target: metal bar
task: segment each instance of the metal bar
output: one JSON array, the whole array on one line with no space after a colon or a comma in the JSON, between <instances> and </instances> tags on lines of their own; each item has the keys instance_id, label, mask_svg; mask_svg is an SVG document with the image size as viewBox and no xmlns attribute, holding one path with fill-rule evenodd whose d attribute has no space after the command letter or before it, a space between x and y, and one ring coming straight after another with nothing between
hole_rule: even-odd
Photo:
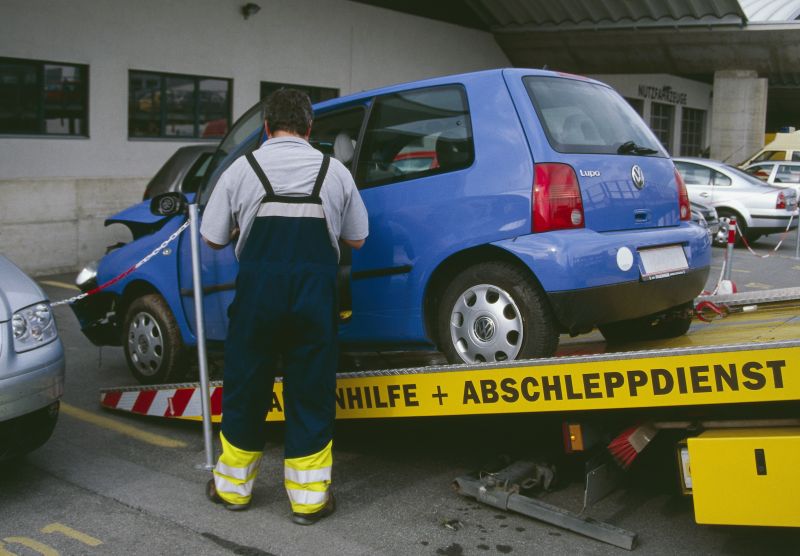
<instances>
[{"instance_id":1,"label":"metal bar","mask_svg":"<svg viewBox=\"0 0 800 556\"><path fill-rule=\"evenodd\" d=\"M452 365L442 365L396 369L391 369L338 373L336 379L383 376L397 376L421 374L458 372L529 367L609 361L626 361L641 358L650 358L705 354L720 352L737 352L800 347L800 340L780 340L776 341L742 344L721 345L637 351L618 353L591 355L564 356L560 357L516 361L504 364L492 363ZM171 389L177 386L188 387L198 383L183 383L181 384L101 388L99 393ZM215 381L213 386L221 386L223 382ZM279 376L276 381L281 381Z\"/></svg>"},{"instance_id":2,"label":"metal bar","mask_svg":"<svg viewBox=\"0 0 800 556\"><path fill-rule=\"evenodd\" d=\"M214 469L214 452L212 435L210 395L205 335L200 256L198 220L198 209L196 203L191 203L188 208L189 212L194 296L194 305L195 311L197 346L199 369L201 402L203 421L203 428L205 451L205 463L197 467L207 470Z\"/></svg>"},{"instance_id":3,"label":"metal bar","mask_svg":"<svg viewBox=\"0 0 800 556\"><path fill-rule=\"evenodd\" d=\"M796 239L796 248L795 257L794 257L796 260L800 260L800 222L798 222L797 232ZM797 215L800 220L800 207L796 212Z\"/></svg>"},{"instance_id":4,"label":"metal bar","mask_svg":"<svg viewBox=\"0 0 800 556\"><path fill-rule=\"evenodd\" d=\"M800 286L762 291L742 292L737 293L698 297L696 301L702 301L707 300L712 301L716 304L725 304L729 306L737 306L764 303L774 303L790 301L800 301Z\"/></svg>"},{"instance_id":5,"label":"metal bar","mask_svg":"<svg viewBox=\"0 0 800 556\"><path fill-rule=\"evenodd\" d=\"M479 480L469 477L460 477L454 481L453 486L459 494L472 497L480 502L502 510L510 510L527 516L627 550L632 550L636 537L636 533L574 513L570 511L536 499L494 488L488 488Z\"/></svg>"},{"instance_id":6,"label":"metal bar","mask_svg":"<svg viewBox=\"0 0 800 556\"><path fill-rule=\"evenodd\" d=\"M728 240L725 261L725 270L722 278L725 280L730 281L731 277L732 267L733 252L736 239L736 218L730 218L728 225Z\"/></svg>"}]
</instances>

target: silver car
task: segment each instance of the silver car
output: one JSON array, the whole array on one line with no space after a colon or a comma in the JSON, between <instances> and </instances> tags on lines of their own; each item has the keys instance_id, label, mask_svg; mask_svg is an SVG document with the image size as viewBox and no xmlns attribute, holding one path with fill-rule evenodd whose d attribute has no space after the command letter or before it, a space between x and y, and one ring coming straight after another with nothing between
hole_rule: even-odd
<instances>
[{"instance_id":1,"label":"silver car","mask_svg":"<svg viewBox=\"0 0 800 556\"><path fill-rule=\"evenodd\" d=\"M749 165L744 170L749 173L771 185L783 188L792 188L800 196L800 162L790 161L766 161Z\"/></svg>"},{"instance_id":2,"label":"silver car","mask_svg":"<svg viewBox=\"0 0 800 556\"><path fill-rule=\"evenodd\" d=\"M57 421L60 399L63 392L65 368L64 349L59 337L52 311L46 295L37 284L8 259L0 254L0 461L15 458L39 447L50 437Z\"/></svg>"},{"instance_id":3,"label":"silver car","mask_svg":"<svg viewBox=\"0 0 800 556\"><path fill-rule=\"evenodd\" d=\"M797 227L797 217L792 218L797 205L797 193L792 189L785 189L768 185L743 171L720 162L705 159L680 157L674 159L675 165L685 182L690 200L709 204L716 208L720 222L720 230L715 239L716 244L726 243L728 221L734 216L742 236L749 242L753 242L761 236L785 231L791 222L791 229Z\"/></svg>"}]
</instances>

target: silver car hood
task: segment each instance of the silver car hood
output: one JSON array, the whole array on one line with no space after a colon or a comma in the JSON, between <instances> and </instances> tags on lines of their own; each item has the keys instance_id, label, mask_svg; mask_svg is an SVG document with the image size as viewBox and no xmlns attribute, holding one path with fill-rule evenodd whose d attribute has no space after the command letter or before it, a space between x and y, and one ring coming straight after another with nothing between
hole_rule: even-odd
<instances>
[{"instance_id":1,"label":"silver car hood","mask_svg":"<svg viewBox=\"0 0 800 556\"><path fill-rule=\"evenodd\" d=\"M48 298L40 287L11 261L0 254L0 322L9 321L14 312Z\"/></svg>"}]
</instances>

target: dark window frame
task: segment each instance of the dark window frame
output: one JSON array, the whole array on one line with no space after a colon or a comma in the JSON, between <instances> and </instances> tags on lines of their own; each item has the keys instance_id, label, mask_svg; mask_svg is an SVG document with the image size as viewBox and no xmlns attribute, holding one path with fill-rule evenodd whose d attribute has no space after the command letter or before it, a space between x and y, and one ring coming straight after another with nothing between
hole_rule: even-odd
<instances>
[{"instance_id":1,"label":"dark window frame","mask_svg":"<svg viewBox=\"0 0 800 556\"><path fill-rule=\"evenodd\" d=\"M463 83L449 83L439 85L411 88L375 96L371 98L359 137L353 162L352 171L358 189L363 190L406 182L412 180L441 175L466 170L474 166L477 159L475 146L472 117L472 112L466 87ZM360 160L364 154L365 144L371 120L374 116L376 104L382 99L406 93L437 90L435 89L452 89L457 91L461 97L468 121L467 130L470 141L470 156L467 164L449 169L436 168L421 172L407 174L400 176L395 176L367 183L359 174Z\"/></svg>"},{"instance_id":2,"label":"dark window frame","mask_svg":"<svg viewBox=\"0 0 800 556\"><path fill-rule=\"evenodd\" d=\"M83 113L84 129L81 133L49 133L42 131L34 133L24 132L11 132L7 133L0 131L0 137L7 138L29 138L40 139L44 138L65 139L90 139L90 116L89 112L90 100L90 64L85 64L70 62L29 58L10 57L2 56L0 62L7 61L13 63L25 63L37 65L37 88L41 89L41 96L37 110L37 123L41 129L45 120L44 114L45 110L44 101L45 88L44 69L46 65L54 65L67 66L81 69L84 83Z\"/></svg>"},{"instance_id":3,"label":"dark window frame","mask_svg":"<svg viewBox=\"0 0 800 556\"><path fill-rule=\"evenodd\" d=\"M233 97L233 78L205 75L166 72L137 69L128 69L128 124L127 137L129 141L200 141L219 142L226 136L233 123L232 113ZM159 78L159 93L161 99L166 98L166 85L167 79L171 78L192 80L194 84L193 101L193 120L194 134L181 136L169 135L164 135L164 130L167 123L166 115L167 103L159 101L159 135L132 135L131 130L131 104L134 100L132 96L131 80L133 74L144 74ZM199 83L203 80L214 80L227 82L227 100L225 108L227 115L227 123L225 135L213 137L204 137L200 136L199 111Z\"/></svg>"},{"instance_id":4,"label":"dark window frame","mask_svg":"<svg viewBox=\"0 0 800 556\"><path fill-rule=\"evenodd\" d=\"M650 106L649 125L654 134L659 141L666 152L670 153L674 142L675 128L675 105L657 102L651 102ZM655 124L663 122L667 124L667 128L656 127ZM657 113L653 112L657 107ZM663 133L664 139L661 138Z\"/></svg>"}]
</instances>

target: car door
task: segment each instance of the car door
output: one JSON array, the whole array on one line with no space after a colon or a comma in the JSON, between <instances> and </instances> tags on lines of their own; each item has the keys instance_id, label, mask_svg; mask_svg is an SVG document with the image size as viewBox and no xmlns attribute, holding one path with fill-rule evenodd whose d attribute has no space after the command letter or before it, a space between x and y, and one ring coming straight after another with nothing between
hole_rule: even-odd
<instances>
[{"instance_id":1,"label":"car door","mask_svg":"<svg viewBox=\"0 0 800 556\"><path fill-rule=\"evenodd\" d=\"M706 204L713 204L713 200L714 188L712 178L712 170L704 165L686 161L680 161L676 160L675 165L682 177L687 188L690 200Z\"/></svg>"}]
</instances>

